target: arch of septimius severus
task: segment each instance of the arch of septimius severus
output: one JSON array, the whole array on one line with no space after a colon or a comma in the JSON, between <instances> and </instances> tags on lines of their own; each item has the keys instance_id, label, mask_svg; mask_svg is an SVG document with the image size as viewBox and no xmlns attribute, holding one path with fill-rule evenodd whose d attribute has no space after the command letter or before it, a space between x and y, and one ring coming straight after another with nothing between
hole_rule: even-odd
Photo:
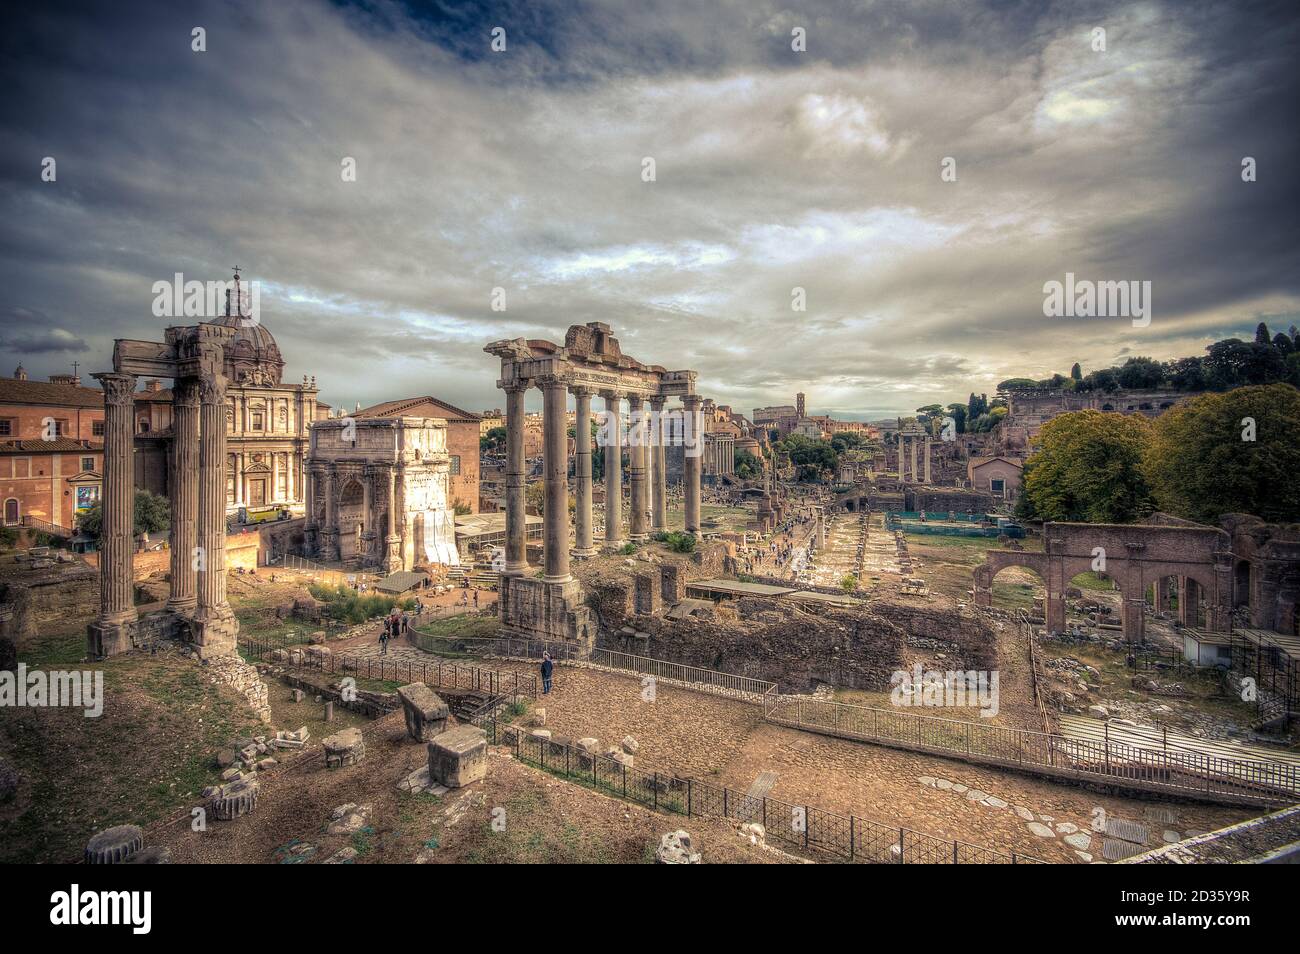
<instances>
[{"instance_id":1,"label":"arch of septimius severus","mask_svg":"<svg viewBox=\"0 0 1300 954\"><path fill-rule=\"evenodd\" d=\"M666 530L666 443L672 440L660 425L667 401L680 397L684 411L681 439L685 445L685 531L698 535L700 526L702 398L695 393L696 372L648 365L623 354L608 325L595 322L569 327L563 346L546 340L511 339L494 342L483 349L502 360L498 386L505 391L507 408L506 551L499 601L501 624L506 631L544 639L572 641L589 650L595 635L591 612L583 603L580 585L570 572L566 407L569 393L576 402L575 511L575 558L594 556L590 441L581 438L590 433L593 396L605 399L606 433L621 434L622 403L628 402L626 448L617 440L603 442L606 508L604 547L615 550L630 541L645 541L653 531ZM525 540L524 394L533 386L543 391L544 521L544 572L539 580L529 572ZM622 452L627 449L630 489L629 521L625 530L622 509Z\"/></svg>"},{"instance_id":2,"label":"arch of septimius severus","mask_svg":"<svg viewBox=\"0 0 1300 954\"><path fill-rule=\"evenodd\" d=\"M226 325L202 323L168 328L163 342L116 340L112 371L94 375L103 385L105 400L103 519L100 540L100 613L88 629L88 647L91 658L102 658L131 649L143 633L185 633L204 657L234 655L239 627L226 598L226 410L228 381L223 372L225 349L238 330ZM173 437L171 455L170 595L165 611L140 619L133 601L134 501L133 430L136 383L140 376L173 379Z\"/></svg>"}]
</instances>

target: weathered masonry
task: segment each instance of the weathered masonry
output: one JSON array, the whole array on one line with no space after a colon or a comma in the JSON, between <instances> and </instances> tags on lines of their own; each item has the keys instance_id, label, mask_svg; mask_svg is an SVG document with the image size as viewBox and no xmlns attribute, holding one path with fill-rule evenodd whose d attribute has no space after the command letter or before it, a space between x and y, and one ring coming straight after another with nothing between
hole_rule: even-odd
<instances>
[{"instance_id":1,"label":"weathered masonry","mask_svg":"<svg viewBox=\"0 0 1300 954\"><path fill-rule=\"evenodd\" d=\"M224 349L236 335L235 327L203 323L169 328L162 343L118 339L114 344L113 371L97 374L105 395L103 522L100 543L100 612L88 629L88 650L91 658L103 658L131 649L144 634L185 633L204 657L234 655L239 626L226 600L226 413L228 380L224 374ZM133 601L133 521L134 495L133 436L134 404L137 376L173 379L172 416L174 433L170 457L170 595L164 612L140 620Z\"/></svg>"},{"instance_id":2,"label":"weathered masonry","mask_svg":"<svg viewBox=\"0 0 1300 954\"><path fill-rule=\"evenodd\" d=\"M1115 581L1123 596L1122 632L1130 642L1142 642L1149 589L1156 610L1168 610L1170 594L1176 591L1180 623L1217 632L1232 631L1234 610L1248 616L1253 626L1292 634L1297 626L1296 602L1300 599L1300 536L1291 528L1267 525L1257 519L1238 515L1224 516L1224 530L1156 513L1147 523L1131 525L1048 523L1043 526L1044 552L990 550L974 572L976 604L991 607L993 578L1009 565L1032 569L1046 584L1045 621L1048 631L1064 632L1066 621L1065 590L1076 575L1094 569L1099 555L1105 555L1104 573Z\"/></svg>"},{"instance_id":3,"label":"weathered masonry","mask_svg":"<svg viewBox=\"0 0 1300 954\"><path fill-rule=\"evenodd\" d=\"M498 386L506 392L507 465L506 482L506 554L499 601L501 624L508 631L546 639L578 641L588 651L596 633L590 610L583 604L580 586L570 572L566 407L570 393L576 401L575 433L584 439L591 431L591 398L604 398L603 454L606 486L605 547L613 550L631 541L645 541L653 531L666 529L666 444L671 441L685 445L685 531L698 535L700 526L702 423L700 414L702 398L695 393L695 371L671 371L624 356L608 325L596 322L569 327L563 346L546 340L513 339L494 342L483 349L502 360ZM541 388L544 398L544 574L534 578L527 563L525 537L524 395L531 387ZM590 440L578 439L575 458L576 539L572 555L579 559L594 555ZM630 502L626 532L622 504L622 452L627 449ZM664 415L668 400L677 397L684 407Z\"/></svg>"}]
</instances>

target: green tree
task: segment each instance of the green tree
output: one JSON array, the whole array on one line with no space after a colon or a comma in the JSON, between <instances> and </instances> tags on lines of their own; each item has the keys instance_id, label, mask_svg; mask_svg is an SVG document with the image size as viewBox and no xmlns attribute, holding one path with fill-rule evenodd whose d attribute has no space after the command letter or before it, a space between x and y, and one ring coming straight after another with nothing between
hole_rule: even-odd
<instances>
[{"instance_id":1,"label":"green tree","mask_svg":"<svg viewBox=\"0 0 1300 954\"><path fill-rule=\"evenodd\" d=\"M1081 365L1077 362L1071 366L1070 376L1073 381L1077 382L1081 381L1083 377L1082 374Z\"/></svg>"},{"instance_id":2,"label":"green tree","mask_svg":"<svg viewBox=\"0 0 1300 954\"><path fill-rule=\"evenodd\" d=\"M168 499L144 489L136 489L134 496L133 534L161 532L170 527L170 508ZM90 537L98 538L102 530L102 505L98 503L77 516L77 526L80 531Z\"/></svg>"},{"instance_id":3,"label":"green tree","mask_svg":"<svg viewBox=\"0 0 1300 954\"><path fill-rule=\"evenodd\" d=\"M1288 384L1240 387L1222 394L1207 394L1173 407L1154 422L1152 439L1143 460L1145 472L1161 509L1188 519L1213 522L1222 514L1238 512L1252 514L1268 521L1295 521L1300 518L1300 440L1300 391Z\"/></svg>"},{"instance_id":4,"label":"green tree","mask_svg":"<svg viewBox=\"0 0 1300 954\"><path fill-rule=\"evenodd\" d=\"M507 429L503 427L492 427L480 439L480 447L481 451L492 453L504 453L506 445Z\"/></svg>"},{"instance_id":5,"label":"green tree","mask_svg":"<svg viewBox=\"0 0 1300 954\"><path fill-rule=\"evenodd\" d=\"M948 404L947 408L954 419L956 427L956 433L960 434L965 433L966 429L967 413L967 406L960 403Z\"/></svg>"},{"instance_id":6,"label":"green tree","mask_svg":"<svg viewBox=\"0 0 1300 954\"><path fill-rule=\"evenodd\" d=\"M1255 334L1255 343L1266 346L1271 345L1271 338L1267 326L1265 322L1260 322L1257 326Z\"/></svg>"},{"instance_id":7,"label":"green tree","mask_svg":"<svg viewBox=\"0 0 1300 954\"><path fill-rule=\"evenodd\" d=\"M1143 455L1149 440L1150 425L1144 417L1087 410L1060 415L1043 425L1023 474L1023 516L1042 520L1128 523L1151 511L1151 492L1143 470Z\"/></svg>"},{"instance_id":8,"label":"green tree","mask_svg":"<svg viewBox=\"0 0 1300 954\"><path fill-rule=\"evenodd\" d=\"M744 450L737 450L734 454L734 474L741 479L757 479L761 477L763 472L762 462L755 456Z\"/></svg>"}]
</instances>

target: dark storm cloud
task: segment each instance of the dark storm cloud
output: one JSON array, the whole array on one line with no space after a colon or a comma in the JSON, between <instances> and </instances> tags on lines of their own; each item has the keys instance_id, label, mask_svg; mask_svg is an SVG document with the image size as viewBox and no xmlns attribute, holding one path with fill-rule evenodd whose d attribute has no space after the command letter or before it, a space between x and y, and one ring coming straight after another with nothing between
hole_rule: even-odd
<instances>
[{"instance_id":1,"label":"dark storm cloud","mask_svg":"<svg viewBox=\"0 0 1300 954\"><path fill-rule=\"evenodd\" d=\"M2 32L0 283L7 301L0 352L30 354L33 374L62 371L65 358L107 364L112 337L157 337L168 320L149 313L156 280L223 280L234 263L263 284L262 317L286 354L289 375L315 374L327 401L348 406L427 391L472 408L499 404L483 343L500 337L560 337L571 322L608 321L632 355L700 369L704 391L743 410L807 392L813 408L848 414L908 409L991 389L1002 378L1109 364L1124 355L1178 356L1300 310L1296 224L1296 17L1283 4L847 2L791 7L772 2L411 4L292 1L277 3L88 5L39 10ZM1072 272L1082 278L1151 280L1154 321L1046 319L1042 285ZM493 26L507 29L507 53L488 50ZM808 53L790 51L792 28L807 29ZM1242 157L1257 159L1259 181L1241 182ZM206 28L208 52L190 51L192 27ZM955 157L958 181L940 181L940 160ZM57 159L57 182L40 181L45 156ZM1093 27L1107 29L1106 53L1090 49ZM356 159L357 182L341 181L342 158ZM792 288L805 289L808 311L791 311ZM656 182L639 178L645 156L657 162ZM492 310L492 289L505 289L507 311Z\"/></svg>"}]
</instances>

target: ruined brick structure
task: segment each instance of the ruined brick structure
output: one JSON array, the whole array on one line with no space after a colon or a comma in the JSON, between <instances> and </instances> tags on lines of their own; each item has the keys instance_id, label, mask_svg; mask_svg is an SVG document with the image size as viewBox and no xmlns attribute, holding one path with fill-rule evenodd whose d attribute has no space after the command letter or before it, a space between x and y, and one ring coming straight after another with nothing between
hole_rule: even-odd
<instances>
[{"instance_id":1,"label":"ruined brick structure","mask_svg":"<svg viewBox=\"0 0 1300 954\"><path fill-rule=\"evenodd\" d=\"M984 564L975 569L975 598L978 605L991 606L993 577L1008 565L1032 569L1045 582L1047 630L1058 633L1065 631L1065 590L1074 576L1097 568L1098 554L1104 555L1104 573L1115 581L1123 595L1123 632L1128 641L1141 642L1149 587L1157 610L1167 608L1171 585L1177 585L1179 619L1184 625L1199 626L1218 633L1232 630L1234 609L1245 608L1253 626L1295 634L1300 593L1300 528L1269 525L1243 514L1223 517L1224 530L1157 513L1142 525L1047 523L1043 526L1044 552L989 550Z\"/></svg>"}]
</instances>

